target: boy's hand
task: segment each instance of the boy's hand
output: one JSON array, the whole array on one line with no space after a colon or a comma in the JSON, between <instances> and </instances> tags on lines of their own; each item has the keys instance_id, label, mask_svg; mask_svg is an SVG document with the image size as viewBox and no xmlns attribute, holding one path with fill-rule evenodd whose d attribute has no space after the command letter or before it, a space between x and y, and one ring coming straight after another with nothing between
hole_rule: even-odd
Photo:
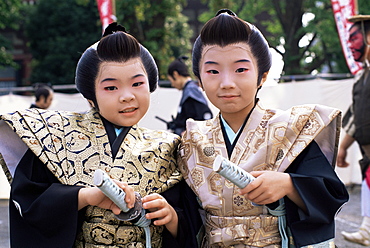
<instances>
[{"instance_id":1,"label":"boy's hand","mask_svg":"<svg viewBox=\"0 0 370 248\"><path fill-rule=\"evenodd\" d=\"M176 212L171 205L167 202L165 198L159 194L153 193L142 198L143 208L148 210L151 212L146 214L146 219L157 219L153 222L155 226L156 225L165 225L166 227L171 233L175 238L177 235L178 216Z\"/></svg>"},{"instance_id":2,"label":"boy's hand","mask_svg":"<svg viewBox=\"0 0 370 248\"><path fill-rule=\"evenodd\" d=\"M244 188L240 190L240 194L244 195L248 199L257 204L261 205L273 203L286 196L305 212L307 211L306 206L297 191L295 187L289 174L287 173L271 171L252 171L251 173L256 179Z\"/></svg>"},{"instance_id":3,"label":"boy's hand","mask_svg":"<svg viewBox=\"0 0 370 248\"><path fill-rule=\"evenodd\" d=\"M248 199L255 203L260 205L272 203L287 195L293 191L293 185L289 174L285 173L270 171L252 171L251 173L256 179L244 188L240 190L240 193L244 195Z\"/></svg>"},{"instance_id":4,"label":"boy's hand","mask_svg":"<svg viewBox=\"0 0 370 248\"><path fill-rule=\"evenodd\" d=\"M112 210L114 214L120 214L121 210L118 206L111 201L98 187L93 187L89 188L81 188L78 195L79 199L79 210L86 206L90 205ZM125 199L126 203L129 208L133 207L135 203L135 194L133 188L129 186L126 182L121 182L117 180L113 180L118 186L124 190L126 194Z\"/></svg>"}]
</instances>

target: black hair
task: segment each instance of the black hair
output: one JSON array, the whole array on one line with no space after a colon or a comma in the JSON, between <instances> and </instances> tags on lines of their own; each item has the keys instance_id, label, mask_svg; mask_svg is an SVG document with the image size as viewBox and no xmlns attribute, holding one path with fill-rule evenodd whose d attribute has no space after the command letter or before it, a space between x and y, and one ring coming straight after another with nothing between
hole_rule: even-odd
<instances>
[{"instance_id":1,"label":"black hair","mask_svg":"<svg viewBox=\"0 0 370 248\"><path fill-rule=\"evenodd\" d=\"M101 40L88 48L86 50L82 55L77 65L76 72L75 83L78 90L86 99L93 101L97 108L97 104L95 90L95 82L101 62L125 62L131 59L140 58L148 76L150 92L154 92L157 87L158 81L158 71L157 66L152 56L147 49L143 46L131 35L121 29L117 30L114 30L109 33L105 32ZM118 24L114 23L109 25L107 29L114 25ZM117 25L122 28L124 27Z\"/></svg>"},{"instance_id":2,"label":"black hair","mask_svg":"<svg viewBox=\"0 0 370 248\"><path fill-rule=\"evenodd\" d=\"M193 71L195 76L201 81L199 70L199 63L201 58L203 47L207 45L217 45L223 47L231 44L242 43L246 43L250 48L253 55L257 59L258 77L257 85L260 85L264 73L270 70L272 62L271 52L270 52L268 43L260 31L253 25L239 18L230 10L226 9L222 9L211 19L205 24L195 42L192 53Z\"/></svg>"},{"instance_id":3,"label":"black hair","mask_svg":"<svg viewBox=\"0 0 370 248\"><path fill-rule=\"evenodd\" d=\"M177 58L177 59L170 63L170 64L168 67L168 69L167 74L173 77L174 70L175 71L177 71L179 75L186 77L190 76L189 69L188 71L188 67L185 63L185 61L190 57L185 56L181 56Z\"/></svg>"},{"instance_id":4,"label":"black hair","mask_svg":"<svg viewBox=\"0 0 370 248\"><path fill-rule=\"evenodd\" d=\"M370 20L366 20L364 21L358 21L353 24L352 25L349 30L350 30L355 27L358 27L361 32L362 33L363 33L365 44L368 44L370 41L369 42L365 42L368 40L366 40L367 38L366 37L367 35L370 31ZM362 28L362 24L363 22L363 26ZM363 27L363 31L362 29Z\"/></svg>"},{"instance_id":5,"label":"black hair","mask_svg":"<svg viewBox=\"0 0 370 248\"><path fill-rule=\"evenodd\" d=\"M45 97L44 98L45 103L46 101L49 96L53 91L51 87L45 84L40 84L38 83L33 86L35 91L34 93L36 100L36 102L40 100L41 96Z\"/></svg>"}]
</instances>

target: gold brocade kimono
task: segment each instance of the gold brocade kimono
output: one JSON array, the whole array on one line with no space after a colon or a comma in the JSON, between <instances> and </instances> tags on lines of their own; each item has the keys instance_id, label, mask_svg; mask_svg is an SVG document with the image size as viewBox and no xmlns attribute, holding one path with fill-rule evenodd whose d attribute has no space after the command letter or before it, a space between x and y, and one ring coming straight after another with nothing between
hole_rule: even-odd
<instances>
[{"instance_id":1,"label":"gold brocade kimono","mask_svg":"<svg viewBox=\"0 0 370 248\"><path fill-rule=\"evenodd\" d=\"M281 240L278 228L278 217L270 215L265 206L254 205L248 200L238 193L239 188L218 174L214 172L212 167L215 157L219 154L228 159L227 150L220 123L220 115L213 119L204 121L187 120L187 131L182 138L182 143L180 147L179 167L186 181L198 197L205 212L204 220L205 228L205 236L202 247L280 247ZM314 139L318 144L330 163L334 166L338 142L341 119L339 110L317 105L306 105L294 107L286 111L263 109L258 101L252 112L233 150L230 161L247 171L258 170L284 171L300 153Z\"/></svg>"},{"instance_id":2,"label":"gold brocade kimono","mask_svg":"<svg viewBox=\"0 0 370 248\"><path fill-rule=\"evenodd\" d=\"M93 174L96 169L102 169L113 178L127 183L143 197L151 193L161 193L180 181L182 177L177 169L175 156L179 140L178 136L167 132L154 131L136 126L132 127L124 139L114 161L112 157L111 148L106 131L99 114L93 109L84 114L36 109L28 109L0 116L18 135L22 140L59 180L63 184L89 187L93 186ZM83 225L83 231L76 242L76 247L145 247L145 237L143 229L128 222L119 221L110 210L89 206L86 212L85 221ZM164 227L151 226L152 247L161 247L161 234ZM4 168L9 180L13 179L8 168Z\"/></svg>"}]
</instances>

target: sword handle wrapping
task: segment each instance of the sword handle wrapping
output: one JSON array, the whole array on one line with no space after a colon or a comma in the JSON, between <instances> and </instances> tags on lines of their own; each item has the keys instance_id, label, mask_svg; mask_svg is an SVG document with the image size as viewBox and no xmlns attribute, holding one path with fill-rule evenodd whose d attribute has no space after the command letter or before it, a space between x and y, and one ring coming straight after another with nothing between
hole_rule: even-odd
<instances>
[{"instance_id":1,"label":"sword handle wrapping","mask_svg":"<svg viewBox=\"0 0 370 248\"><path fill-rule=\"evenodd\" d=\"M108 197L124 212L127 212L131 209L127 207L125 200L125 198L126 194L123 189L122 189L115 183L113 181L105 172L100 169L97 169L94 174L94 184Z\"/></svg>"},{"instance_id":2,"label":"sword handle wrapping","mask_svg":"<svg viewBox=\"0 0 370 248\"><path fill-rule=\"evenodd\" d=\"M240 188L244 188L256 178L252 176L252 175L227 159L219 155L217 155L215 160L214 161L213 166L213 170L221 175L233 183Z\"/></svg>"}]
</instances>

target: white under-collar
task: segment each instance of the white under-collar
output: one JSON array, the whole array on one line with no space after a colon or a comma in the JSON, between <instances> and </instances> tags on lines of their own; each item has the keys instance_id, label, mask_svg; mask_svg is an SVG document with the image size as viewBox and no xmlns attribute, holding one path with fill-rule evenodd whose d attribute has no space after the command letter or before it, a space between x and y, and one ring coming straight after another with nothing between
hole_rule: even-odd
<instances>
[{"instance_id":1,"label":"white under-collar","mask_svg":"<svg viewBox=\"0 0 370 248\"><path fill-rule=\"evenodd\" d=\"M222 123L223 123L227 136L231 144L233 144L235 139L237 135L240 130L240 128L236 134L224 119L222 116L223 115L220 115Z\"/></svg>"}]
</instances>

